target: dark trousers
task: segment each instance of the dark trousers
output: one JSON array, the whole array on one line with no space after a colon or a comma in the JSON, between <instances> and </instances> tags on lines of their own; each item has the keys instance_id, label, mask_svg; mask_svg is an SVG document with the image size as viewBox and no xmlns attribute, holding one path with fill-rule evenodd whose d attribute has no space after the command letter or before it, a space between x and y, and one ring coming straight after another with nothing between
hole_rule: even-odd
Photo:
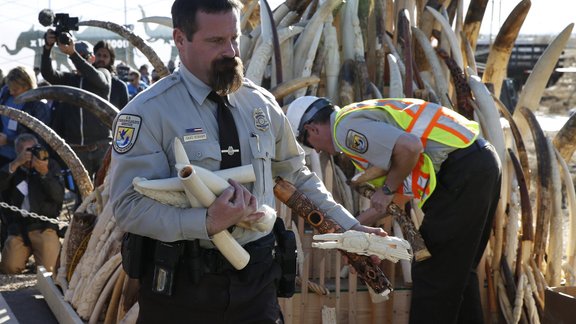
<instances>
[{"instance_id":1,"label":"dark trousers","mask_svg":"<svg viewBox=\"0 0 576 324\"><path fill-rule=\"evenodd\" d=\"M192 282L185 262L181 262L176 274L174 289L171 297L152 292L153 266L148 266L141 280L138 323L206 323L214 324L225 323L282 323L281 313L276 294L276 281L280 278L281 272L279 265L273 260L272 249L275 237L271 234L263 238L247 244L244 248L252 255L249 263L243 270L236 270L228 264L218 265L220 256L215 259L211 249L204 266L205 272L197 283Z\"/></svg>"},{"instance_id":2,"label":"dark trousers","mask_svg":"<svg viewBox=\"0 0 576 324\"><path fill-rule=\"evenodd\" d=\"M500 194L501 172L500 162L491 144L474 143L470 148L458 150L450 154L437 175L437 187L423 208L425 215L420 231L432 256L427 260L413 263L412 270L413 285L410 318L410 324L422 323L439 324L464 323L468 324L483 323L483 317L476 269L484 251L489 238L495 212Z\"/></svg>"},{"instance_id":3,"label":"dark trousers","mask_svg":"<svg viewBox=\"0 0 576 324\"><path fill-rule=\"evenodd\" d=\"M89 175L91 180L93 180L95 174L100 168L102 164L103 160L108 148L107 141L102 142L85 146L89 149L74 149L76 154L82 163Z\"/></svg>"}]
</instances>

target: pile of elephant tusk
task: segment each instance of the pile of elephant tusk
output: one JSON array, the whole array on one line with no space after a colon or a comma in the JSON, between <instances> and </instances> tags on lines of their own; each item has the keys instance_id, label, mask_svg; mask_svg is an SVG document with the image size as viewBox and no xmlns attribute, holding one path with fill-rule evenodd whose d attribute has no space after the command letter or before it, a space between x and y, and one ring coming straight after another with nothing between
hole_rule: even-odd
<instances>
[{"instance_id":1,"label":"pile of elephant tusk","mask_svg":"<svg viewBox=\"0 0 576 324\"><path fill-rule=\"evenodd\" d=\"M572 32L573 24L569 25L556 36L538 61L520 94L513 114L498 99L513 46L531 6L530 0L521 0L501 28L490 51L484 72L480 77L474 55L481 23L488 0L471 0L466 15L463 1L341 0L287 0L272 12L266 9L263 1L246 0L242 20L241 55L246 67L246 75L255 83L271 90L282 105L306 94L326 97L340 106L363 99L389 97L414 97L442 104L480 122L483 136L493 143L502 162L503 176L500 199L492 235L481 267L488 289L483 290L491 320L503 319L508 323L539 323L543 313L545 288L555 286L576 284L576 196L568 165L575 149L576 117L572 116L554 138L548 138L541 129L534 115L548 80ZM81 318L93 323L105 317L111 321L134 322L137 305L131 297L129 279L122 274L119 252L122 235L106 202L108 191L107 182L95 189L83 179L86 200L78 211L98 215L82 255L70 276L66 276L70 258L63 258L56 279L64 292L64 296ZM367 201L349 189L345 182L352 176L345 160L334 161L311 152L307 158L311 169L323 177L327 186L347 209L354 213L366 207ZM84 24L109 29L124 36L151 59L155 68L165 73L165 68L142 39L112 23L89 21ZM105 119L114 114L105 104L93 102L94 111ZM182 195L175 200L188 204L181 182L168 180ZM66 144L44 138L51 146L59 148L59 154L69 154ZM70 96L49 96L50 89L27 98L48 97L68 101ZM61 254L68 255L78 252L66 250L75 231L69 230ZM285 208L277 206L279 217L293 225ZM566 198L568 221L562 208L562 195ZM0 115L14 114L10 109L0 107ZM37 123L29 123L38 133L44 128ZM74 175L77 180L84 175L79 171ZM52 89L63 93L66 89Z\"/></svg>"}]
</instances>

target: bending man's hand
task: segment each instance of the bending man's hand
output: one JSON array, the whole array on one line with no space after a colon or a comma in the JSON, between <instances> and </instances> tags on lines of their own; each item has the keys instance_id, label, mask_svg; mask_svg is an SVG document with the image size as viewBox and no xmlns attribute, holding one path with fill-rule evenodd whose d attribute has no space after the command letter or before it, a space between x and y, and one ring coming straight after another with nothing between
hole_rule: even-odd
<instances>
[{"instance_id":1,"label":"bending man's hand","mask_svg":"<svg viewBox=\"0 0 576 324\"><path fill-rule=\"evenodd\" d=\"M371 207L375 209L377 212L381 213L385 213L389 204L391 203L394 197L394 195L390 195L385 193L381 190L377 189L371 198Z\"/></svg>"},{"instance_id":2,"label":"bending man's hand","mask_svg":"<svg viewBox=\"0 0 576 324\"><path fill-rule=\"evenodd\" d=\"M222 192L222 193L207 210L206 217L206 229L209 236L213 235L220 232L241 221L253 222L264 216L264 212L257 212L258 205L256 197L242 185L235 181L230 179L229 182L232 185Z\"/></svg>"}]
</instances>

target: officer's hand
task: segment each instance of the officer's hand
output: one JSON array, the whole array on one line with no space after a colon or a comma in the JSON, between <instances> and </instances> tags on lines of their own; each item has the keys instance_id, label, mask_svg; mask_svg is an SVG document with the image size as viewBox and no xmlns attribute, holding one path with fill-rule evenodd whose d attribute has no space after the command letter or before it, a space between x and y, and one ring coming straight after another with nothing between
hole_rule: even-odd
<instances>
[{"instance_id":1,"label":"officer's hand","mask_svg":"<svg viewBox=\"0 0 576 324\"><path fill-rule=\"evenodd\" d=\"M376 190L374 194L372 195L371 200L371 207L375 209L376 211L380 213L384 213L387 209L388 205L393 201L394 195L388 195L381 190Z\"/></svg>"},{"instance_id":2,"label":"officer's hand","mask_svg":"<svg viewBox=\"0 0 576 324\"><path fill-rule=\"evenodd\" d=\"M69 56L73 55L75 52L74 41L71 39L70 38L70 43L67 44L59 43L58 44L59 49L65 54Z\"/></svg>"},{"instance_id":3,"label":"officer's hand","mask_svg":"<svg viewBox=\"0 0 576 324\"><path fill-rule=\"evenodd\" d=\"M48 159L44 160L41 160L35 157L34 155L32 158L32 166L40 175L44 176L48 173L49 169L48 164Z\"/></svg>"},{"instance_id":4,"label":"officer's hand","mask_svg":"<svg viewBox=\"0 0 576 324\"><path fill-rule=\"evenodd\" d=\"M257 212L257 198L249 192L244 186L233 180L228 181L232 185L222 192L222 193L207 210L206 221L206 230L209 235L213 235L241 221L245 221L252 222L264 216L264 212Z\"/></svg>"},{"instance_id":5,"label":"officer's hand","mask_svg":"<svg viewBox=\"0 0 576 324\"><path fill-rule=\"evenodd\" d=\"M0 146L3 146L7 144L8 142L7 135L5 133L1 133L0 131Z\"/></svg>"},{"instance_id":6,"label":"officer's hand","mask_svg":"<svg viewBox=\"0 0 576 324\"><path fill-rule=\"evenodd\" d=\"M54 30L50 29L48 29L44 35L44 40L45 42L44 47L49 50L50 49L51 49L56 42L56 35Z\"/></svg>"},{"instance_id":7,"label":"officer's hand","mask_svg":"<svg viewBox=\"0 0 576 324\"><path fill-rule=\"evenodd\" d=\"M357 224L350 229L352 230L373 234L384 237L388 236L388 233L381 228L379 227L372 227L359 224ZM375 264L380 264L382 260L377 256L375 255L371 255L370 258L372 263ZM354 268L351 267L350 269L353 273L355 272ZM345 262L348 262L347 258L345 258Z\"/></svg>"}]
</instances>

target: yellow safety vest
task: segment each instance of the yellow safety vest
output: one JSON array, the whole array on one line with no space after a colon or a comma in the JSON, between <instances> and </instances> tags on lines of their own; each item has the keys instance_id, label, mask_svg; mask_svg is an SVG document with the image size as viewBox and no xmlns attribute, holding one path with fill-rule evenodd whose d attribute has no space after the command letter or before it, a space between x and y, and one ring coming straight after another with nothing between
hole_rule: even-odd
<instances>
[{"instance_id":1,"label":"yellow safety vest","mask_svg":"<svg viewBox=\"0 0 576 324\"><path fill-rule=\"evenodd\" d=\"M336 138L336 130L341 120L349 114L368 109L381 109L386 111L398 124L403 130L419 137L425 149L428 139L430 139L448 146L458 148L464 148L472 144L479 133L479 124L468 119L449 109L436 104L417 99L374 99L351 104L341 109L337 112L333 129L333 136L335 144L348 156L352 159L355 166L360 170L366 169L359 162L368 164L368 161L352 152L338 142ZM436 186L436 180L433 163L427 153L421 153L417 164L404 182L404 186L399 189L399 193L412 196L420 201L420 207L429 198ZM381 177L370 182L379 187L383 185L386 177Z\"/></svg>"}]
</instances>

